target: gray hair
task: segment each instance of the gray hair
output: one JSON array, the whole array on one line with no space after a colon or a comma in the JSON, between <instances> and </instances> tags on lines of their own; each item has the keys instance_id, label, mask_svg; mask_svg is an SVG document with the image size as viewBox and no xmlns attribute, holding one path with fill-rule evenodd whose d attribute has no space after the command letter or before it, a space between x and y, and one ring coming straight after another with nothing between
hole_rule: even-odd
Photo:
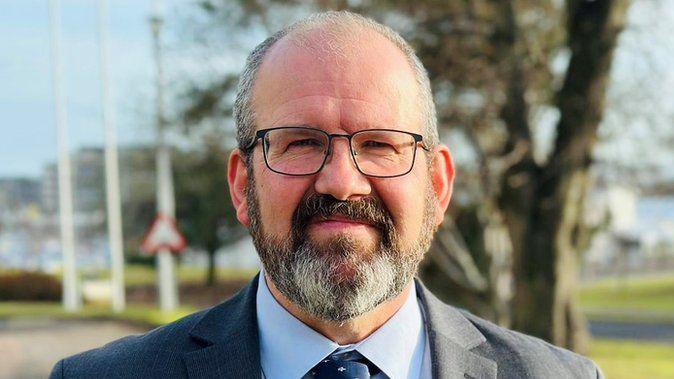
<instances>
[{"instance_id":1,"label":"gray hair","mask_svg":"<svg viewBox=\"0 0 674 379\"><path fill-rule=\"evenodd\" d=\"M428 73L410 45L394 30L371 19L348 11L331 11L315 14L294 23L280 30L258 45L249 55L239 81L233 111L237 132L237 140L239 148L247 158L250 152L246 149L251 145L255 137L255 112L253 108L253 88L257 73L266 54L275 43L291 33L311 30L321 26L330 29L340 29L354 26L372 30L389 40L404 53L415 75L420 92L421 109L424 122L423 134L426 146L430 148L436 146L439 142L436 111L429 80ZM338 32L329 34L337 38L348 38L348 36Z\"/></svg>"}]
</instances>

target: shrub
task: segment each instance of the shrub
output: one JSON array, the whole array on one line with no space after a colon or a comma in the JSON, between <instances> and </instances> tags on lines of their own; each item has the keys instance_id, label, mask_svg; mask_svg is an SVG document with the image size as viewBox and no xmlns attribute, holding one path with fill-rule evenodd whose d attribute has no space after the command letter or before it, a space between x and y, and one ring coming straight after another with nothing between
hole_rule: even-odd
<instances>
[{"instance_id":1,"label":"shrub","mask_svg":"<svg viewBox=\"0 0 674 379\"><path fill-rule=\"evenodd\" d=\"M62 289L61 282L53 276L43 273L38 272L16 271L11 272L0 273L0 301L60 301Z\"/></svg>"}]
</instances>

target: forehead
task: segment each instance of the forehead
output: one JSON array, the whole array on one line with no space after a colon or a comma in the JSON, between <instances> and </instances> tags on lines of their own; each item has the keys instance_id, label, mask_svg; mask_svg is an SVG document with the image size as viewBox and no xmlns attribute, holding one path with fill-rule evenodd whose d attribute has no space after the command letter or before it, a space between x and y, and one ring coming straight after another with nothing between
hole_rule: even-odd
<instances>
[{"instance_id":1,"label":"forehead","mask_svg":"<svg viewBox=\"0 0 674 379\"><path fill-rule=\"evenodd\" d=\"M304 31L297 35L289 35L277 42L266 55L258 72L253 92L253 105L256 112L257 128L263 128L301 123L322 127L338 127L344 129L357 129L377 127L418 130L419 119L418 88L414 74L404 53L390 41L374 31L360 28L347 35L340 32L320 29Z\"/></svg>"}]
</instances>

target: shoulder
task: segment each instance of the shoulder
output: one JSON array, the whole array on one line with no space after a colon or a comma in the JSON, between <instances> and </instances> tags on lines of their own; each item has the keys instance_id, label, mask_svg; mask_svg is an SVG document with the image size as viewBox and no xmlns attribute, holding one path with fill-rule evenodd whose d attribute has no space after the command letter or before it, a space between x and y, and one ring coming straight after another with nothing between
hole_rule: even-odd
<instances>
[{"instance_id":1,"label":"shoulder","mask_svg":"<svg viewBox=\"0 0 674 379\"><path fill-rule=\"evenodd\" d=\"M571 351L553 345L541 339L501 327L474 315L464 310L460 310L464 317L482 333L486 341L475 349L476 352L497 362L499 369L499 374L508 377L516 376L521 377L545 377L553 374L557 377L582 378L603 378L601 372L594 362L589 359Z\"/></svg>"},{"instance_id":2,"label":"shoulder","mask_svg":"<svg viewBox=\"0 0 674 379\"><path fill-rule=\"evenodd\" d=\"M228 300L213 307L194 313L174 322L157 328L144 334L129 336L112 342L102 347L84 352L64 359L58 362L52 371L51 378L146 378L167 378L188 376L183 359L217 343L224 345L235 339L239 345L246 343L257 343L255 312L255 297L257 286L257 276L249 284Z\"/></svg>"},{"instance_id":3,"label":"shoulder","mask_svg":"<svg viewBox=\"0 0 674 379\"><path fill-rule=\"evenodd\" d=\"M419 298L424 311L430 334L431 349L435 348L437 358L451 361L458 352L466 353L463 358L480 358L467 363L455 362L466 366L470 363L486 366L493 364L498 378L604 378L600 370L591 360L573 352L555 346L540 339L501 327L461 309L456 308L443 302L434 295L418 281L417 286Z\"/></svg>"},{"instance_id":4,"label":"shoulder","mask_svg":"<svg viewBox=\"0 0 674 379\"><path fill-rule=\"evenodd\" d=\"M62 360L57 363L52 372L51 378L75 378L96 376L104 378L109 377L116 377L119 372L132 372L137 373L137 377L162 377L181 376L183 368L179 364L182 353L200 347L189 335L190 331L201 319L208 309L187 316L179 320L162 326L143 334L129 336L116 340L98 348L80 353Z\"/></svg>"}]
</instances>

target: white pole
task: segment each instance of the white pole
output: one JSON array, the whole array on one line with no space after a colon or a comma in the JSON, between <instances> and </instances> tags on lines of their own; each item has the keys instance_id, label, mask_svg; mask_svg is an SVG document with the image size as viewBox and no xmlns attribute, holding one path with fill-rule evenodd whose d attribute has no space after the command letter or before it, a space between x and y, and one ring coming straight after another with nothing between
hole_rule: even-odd
<instances>
[{"instance_id":1,"label":"white pole","mask_svg":"<svg viewBox=\"0 0 674 379\"><path fill-rule=\"evenodd\" d=\"M102 114L105 133L105 160L108 230L111 264L112 307L114 312L120 312L124 310L126 305L125 298L123 244L119 176L117 142L114 120L114 114L109 77L108 14L108 0L98 0L98 19L100 46L101 79L102 101Z\"/></svg>"},{"instance_id":2,"label":"white pole","mask_svg":"<svg viewBox=\"0 0 674 379\"><path fill-rule=\"evenodd\" d=\"M160 1L155 1L153 15L150 20L153 35L156 70L156 97L157 119L157 150L156 154L157 176L157 197L158 213L173 219L175 215L175 206L173 182L169 147L166 142L165 137L164 99L163 97L164 81L163 68L161 60L161 29L163 22ZM157 253L158 277L160 307L162 311L171 311L178 307L178 293L176 284L174 255L167 249L160 249Z\"/></svg>"},{"instance_id":3,"label":"white pole","mask_svg":"<svg viewBox=\"0 0 674 379\"><path fill-rule=\"evenodd\" d=\"M58 0L51 0L49 4L51 32L52 72L57 134L58 163L59 210L60 222L61 244L63 259L63 305L66 310L72 312L80 310L82 303L77 286L77 274L75 258L75 250L72 197L70 161L67 133L67 121L65 97L62 80L62 64L60 54L61 37L60 32L61 27L60 10L60 4Z\"/></svg>"}]
</instances>

